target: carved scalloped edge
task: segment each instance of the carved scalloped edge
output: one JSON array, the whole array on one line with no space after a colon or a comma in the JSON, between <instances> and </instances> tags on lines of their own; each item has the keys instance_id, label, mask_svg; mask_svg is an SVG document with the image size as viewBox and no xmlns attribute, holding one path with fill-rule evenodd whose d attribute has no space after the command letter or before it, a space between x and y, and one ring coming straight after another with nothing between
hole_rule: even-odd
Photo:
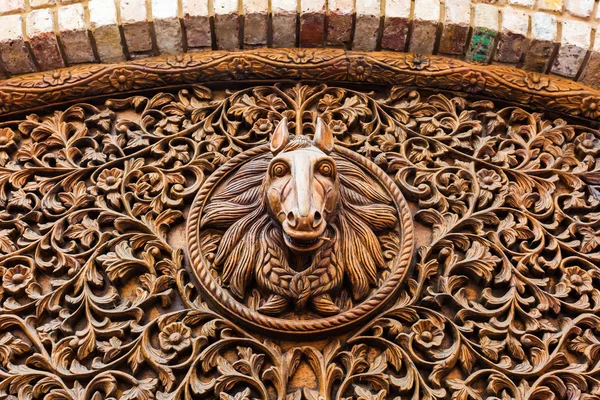
<instances>
[{"instance_id":1,"label":"carved scalloped edge","mask_svg":"<svg viewBox=\"0 0 600 400\"><path fill-rule=\"evenodd\" d=\"M15 77L0 82L0 116L44 106L55 103L119 93L130 93L145 89L155 89L167 86L203 82L228 81L267 81L277 79L297 79L334 82L354 82L436 88L486 96L600 121L600 112L589 104L600 104L600 91L576 82L553 76L538 74L510 67L477 65L450 58L390 52L351 52L335 49L258 49L238 52L213 51L152 58L116 64L87 65Z\"/></svg>"}]
</instances>

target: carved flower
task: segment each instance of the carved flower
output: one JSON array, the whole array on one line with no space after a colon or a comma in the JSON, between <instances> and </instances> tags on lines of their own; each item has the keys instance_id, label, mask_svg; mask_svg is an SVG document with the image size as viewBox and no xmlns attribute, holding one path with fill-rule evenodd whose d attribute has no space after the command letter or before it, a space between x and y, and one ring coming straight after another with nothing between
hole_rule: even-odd
<instances>
[{"instance_id":1,"label":"carved flower","mask_svg":"<svg viewBox=\"0 0 600 400\"><path fill-rule=\"evenodd\" d=\"M177 56L167 58L166 63L175 68L183 68L187 66L192 60L192 56L190 55L175 55Z\"/></svg>"},{"instance_id":2,"label":"carved flower","mask_svg":"<svg viewBox=\"0 0 600 400\"><path fill-rule=\"evenodd\" d=\"M242 58L234 58L228 65L231 74L236 78L241 79L245 78L248 74L252 72L252 66L250 62Z\"/></svg>"},{"instance_id":3,"label":"carved flower","mask_svg":"<svg viewBox=\"0 0 600 400\"><path fill-rule=\"evenodd\" d=\"M326 111L329 109L334 109L340 107L341 107L340 98L334 96L330 94L326 94L319 100L318 105L318 110L322 112Z\"/></svg>"},{"instance_id":4,"label":"carved flower","mask_svg":"<svg viewBox=\"0 0 600 400\"><path fill-rule=\"evenodd\" d=\"M469 181L454 173L443 173L440 178L440 183L445 186L445 191L450 199L457 199L461 198L464 194L470 192L471 189Z\"/></svg>"},{"instance_id":5,"label":"carved flower","mask_svg":"<svg viewBox=\"0 0 600 400\"><path fill-rule=\"evenodd\" d=\"M274 94L270 94L268 95L259 97L256 102L256 105L263 108L270 109L279 110L283 110L287 108L286 103L278 96Z\"/></svg>"},{"instance_id":6,"label":"carved flower","mask_svg":"<svg viewBox=\"0 0 600 400\"><path fill-rule=\"evenodd\" d=\"M336 136L343 136L347 131L347 126L343 121L339 120L333 120L329 123L329 127L332 133Z\"/></svg>"},{"instance_id":7,"label":"carved flower","mask_svg":"<svg viewBox=\"0 0 600 400\"><path fill-rule=\"evenodd\" d=\"M129 184L128 186L139 199L150 199L149 194L153 192L160 182L159 174L145 174L140 177L138 181Z\"/></svg>"},{"instance_id":8,"label":"carved flower","mask_svg":"<svg viewBox=\"0 0 600 400\"><path fill-rule=\"evenodd\" d=\"M430 64L430 59L420 54L416 54L418 55L412 55L406 56L404 61L405 63L410 69L415 70L422 70L429 66Z\"/></svg>"},{"instance_id":9,"label":"carved flower","mask_svg":"<svg viewBox=\"0 0 600 400\"><path fill-rule=\"evenodd\" d=\"M0 92L0 111L5 112L9 111L12 106L14 103L12 95L9 93L4 92Z\"/></svg>"},{"instance_id":10,"label":"carved flower","mask_svg":"<svg viewBox=\"0 0 600 400\"><path fill-rule=\"evenodd\" d=\"M273 129L273 125L270 120L266 119L267 118L263 118L258 120L257 120L253 126L252 130L256 135L261 136L268 136L270 132L271 133Z\"/></svg>"},{"instance_id":11,"label":"carved flower","mask_svg":"<svg viewBox=\"0 0 600 400\"><path fill-rule=\"evenodd\" d=\"M577 293L582 294L587 293L593 290L592 277L586 271L579 267L575 266L566 268L562 280L566 285L570 289L577 291Z\"/></svg>"},{"instance_id":12,"label":"carved flower","mask_svg":"<svg viewBox=\"0 0 600 400\"><path fill-rule=\"evenodd\" d=\"M481 73L472 71L462 77L461 85L465 91L472 93L476 93L479 92L485 88L486 81Z\"/></svg>"},{"instance_id":13,"label":"carved flower","mask_svg":"<svg viewBox=\"0 0 600 400\"><path fill-rule=\"evenodd\" d=\"M299 49L299 50L292 51L288 54L288 58L295 63L299 63L301 64L306 63L310 61L314 58L314 55L311 51L310 53L303 49Z\"/></svg>"},{"instance_id":14,"label":"carved flower","mask_svg":"<svg viewBox=\"0 0 600 400\"><path fill-rule=\"evenodd\" d=\"M18 293L28 285L31 281L33 277L30 268L26 266L22 265L16 265L16 266L9 268L5 273L3 277L3 288L8 291L14 293Z\"/></svg>"},{"instance_id":15,"label":"carved flower","mask_svg":"<svg viewBox=\"0 0 600 400\"><path fill-rule=\"evenodd\" d=\"M166 351L174 351L179 352L190 346L191 342L191 329L180 322L175 322L166 326L159 335L159 340L161 348Z\"/></svg>"},{"instance_id":16,"label":"carved flower","mask_svg":"<svg viewBox=\"0 0 600 400\"><path fill-rule=\"evenodd\" d=\"M536 90L540 90L549 86L549 80L541 74L537 73L527 73L524 77L524 81L526 85L529 89Z\"/></svg>"},{"instance_id":17,"label":"carved flower","mask_svg":"<svg viewBox=\"0 0 600 400\"><path fill-rule=\"evenodd\" d=\"M134 82L134 73L125 69L118 69L113 71L109 78L109 83L110 81L111 86L120 91L131 90L133 86Z\"/></svg>"},{"instance_id":18,"label":"carved flower","mask_svg":"<svg viewBox=\"0 0 600 400\"><path fill-rule=\"evenodd\" d=\"M429 320L421 320L411 327L415 335L415 340L421 345L426 348L436 347L440 346L444 337L444 333L443 330L433 324L433 322Z\"/></svg>"},{"instance_id":19,"label":"carved flower","mask_svg":"<svg viewBox=\"0 0 600 400\"><path fill-rule=\"evenodd\" d=\"M587 132L580 135L576 138L575 143L577 144L577 148L587 155L595 156L600 153L600 141L592 132Z\"/></svg>"},{"instance_id":20,"label":"carved flower","mask_svg":"<svg viewBox=\"0 0 600 400\"><path fill-rule=\"evenodd\" d=\"M584 116L591 118L596 118L600 116L600 98L592 96L590 96L583 99L580 108Z\"/></svg>"},{"instance_id":21,"label":"carved flower","mask_svg":"<svg viewBox=\"0 0 600 400\"><path fill-rule=\"evenodd\" d=\"M71 77L71 73L68 71L56 71L51 74L47 74L43 76L43 81L52 86L61 85L67 80Z\"/></svg>"},{"instance_id":22,"label":"carved flower","mask_svg":"<svg viewBox=\"0 0 600 400\"><path fill-rule=\"evenodd\" d=\"M350 63L348 71L350 75L354 78L358 80L365 80L371 75L372 71L372 66L365 60L363 58L359 58L354 60Z\"/></svg>"},{"instance_id":23,"label":"carved flower","mask_svg":"<svg viewBox=\"0 0 600 400\"><path fill-rule=\"evenodd\" d=\"M494 170L483 169L479 171L478 170L477 175L481 188L485 190L492 191L502 186L501 182L502 178Z\"/></svg>"},{"instance_id":24,"label":"carved flower","mask_svg":"<svg viewBox=\"0 0 600 400\"><path fill-rule=\"evenodd\" d=\"M14 138L14 131L9 128L0 128L0 166L5 166L10 158L8 154L11 148L15 145Z\"/></svg>"},{"instance_id":25,"label":"carved flower","mask_svg":"<svg viewBox=\"0 0 600 400\"><path fill-rule=\"evenodd\" d=\"M493 192L501 187L502 187L502 179L500 175L496 172L492 170L482 169L477 172L477 179L479 183L481 189L478 204L481 207L485 206L494 197Z\"/></svg>"},{"instance_id":26,"label":"carved flower","mask_svg":"<svg viewBox=\"0 0 600 400\"><path fill-rule=\"evenodd\" d=\"M108 170L108 169L103 170L98 177L97 186L106 192L111 192L116 191L119 186L121 182L123 172L116 168Z\"/></svg>"}]
</instances>

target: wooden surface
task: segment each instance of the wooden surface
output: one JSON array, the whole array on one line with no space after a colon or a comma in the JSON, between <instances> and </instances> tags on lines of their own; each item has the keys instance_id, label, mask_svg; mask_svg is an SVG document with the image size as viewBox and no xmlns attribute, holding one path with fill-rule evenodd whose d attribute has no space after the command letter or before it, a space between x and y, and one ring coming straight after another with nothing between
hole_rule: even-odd
<instances>
[{"instance_id":1,"label":"wooden surface","mask_svg":"<svg viewBox=\"0 0 600 400\"><path fill-rule=\"evenodd\" d=\"M97 399L368 399L409 398L438 399L499 398L503 399L594 398L600 391L600 195L600 134L580 115L591 108L591 100L575 106L577 98L596 95L587 89L564 88L571 96L549 91L554 81L537 92L500 81L496 71L478 67L471 71L397 74L388 80L411 76L425 88L292 81L193 84L128 95L83 99L67 106L59 95L47 109L5 116L0 129L0 398ZM545 105L575 116L556 114L458 92L435 92L431 86L456 74L470 76L483 95L511 93L514 100L547 101ZM299 251L285 236L287 218L310 218L300 206L308 204L313 219L298 221L306 232L318 231L319 245ZM334 70L361 62L374 78L387 55L350 55L329 64ZM142 67L126 65L105 72L137 77ZM35 90L20 90L29 105L39 104ZM258 54L232 56L255 67ZM325 222L323 234L315 216L317 210ZM302 200L297 188L305 187L310 196ZM298 164L313 175L297 175ZM498 85L493 93L487 89L491 79Z\"/></svg>"}]
</instances>

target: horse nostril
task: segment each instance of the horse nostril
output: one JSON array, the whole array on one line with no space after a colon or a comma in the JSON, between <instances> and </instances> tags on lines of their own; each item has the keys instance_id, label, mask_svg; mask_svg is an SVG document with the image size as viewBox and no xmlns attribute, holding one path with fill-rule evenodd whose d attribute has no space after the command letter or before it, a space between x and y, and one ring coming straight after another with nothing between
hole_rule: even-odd
<instances>
[{"instance_id":1,"label":"horse nostril","mask_svg":"<svg viewBox=\"0 0 600 400\"><path fill-rule=\"evenodd\" d=\"M321 221L322 217L321 213L319 211L315 211L313 219L313 226L317 226Z\"/></svg>"},{"instance_id":2,"label":"horse nostril","mask_svg":"<svg viewBox=\"0 0 600 400\"><path fill-rule=\"evenodd\" d=\"M288 211L287 217L288 223L293 227L295 227L297 222L294 214L291 210L289 213Z\"/></svg>"}]
</instances>

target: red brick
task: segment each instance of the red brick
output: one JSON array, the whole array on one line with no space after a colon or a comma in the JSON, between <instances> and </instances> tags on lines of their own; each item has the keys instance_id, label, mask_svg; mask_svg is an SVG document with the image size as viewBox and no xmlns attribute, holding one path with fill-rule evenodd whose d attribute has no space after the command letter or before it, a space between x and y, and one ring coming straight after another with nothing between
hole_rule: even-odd
<instances>
[{"instance_id":1,"label":"red brick","mask_svg":"<svg viewBox=\"0 0 600 400\"><path fill-rule=\"evenodd\" d=\"M53 18L52 12L48 9L33 10L28 14L26 19L27 33L34 56L41 70L50 70L63 67L65 66L54 31Z\"/></svg>"}]
</instances>

